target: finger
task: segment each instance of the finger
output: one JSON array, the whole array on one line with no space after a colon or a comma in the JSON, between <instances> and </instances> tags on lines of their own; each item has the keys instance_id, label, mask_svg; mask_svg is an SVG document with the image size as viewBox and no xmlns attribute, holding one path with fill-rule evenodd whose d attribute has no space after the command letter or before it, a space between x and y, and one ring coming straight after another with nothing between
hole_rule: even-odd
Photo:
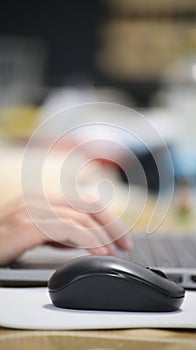
<instances>
[{"instance_id":1,"label":"finger","mask_svg":"<svg viewBox=\"0 0 196 350\"><path fill-rule=\"evenodd\" d=\"M58 221L54 222L48 221L47 225L45 229L49 237L55 241L64 244L74 247L80 248L84 248L94 252L100 251L100 254L118 255L116 249L115 245L111 243L111 237L109 237L106 231L95 223L94 222L92 226L92 219L87 217L88 221L83 224L80 222L74 220L69 217L69 218L64 221ZM105 249L101 249L102 246ZM92 227L96 224L97 226ZM46 221L43 223L46 224Z\"/></svg>"},{"instance_id":2,"label":"finger","mask_svg":"<svg viewBox=\"0 0 196 350\"><path fill-rule=\"evenodd\" d=\"M73 219L70 218L63 221L61 220L44 220L41 225L42 229L42 232L44 232L46 237L46 241L50 241L52 240L56 242L74 247L83 248L99 247L99 246L103 245L99 235L88 228L79 223Z\"/></svg>"},{"instance_id":3,"label":"finger","mask_svg":"<svg viewBox=\"0 0 196 350\"><path fill-rule=\"evenodd\" d=\"M69 207L61 207L59 206L54 208L57 215L59 215L62 217L71 217L83 225L90 229L92 228L96 228L99 226L103 228L106 233L107 231L108 237L108 241L102 243L108 244L113 241L119 248L126 250L132 250L133 246L131 238L126 236L126 229L122 222L118 219L108 210L104 210L97 212L88 215L77 211Z\"/></svg>"},{"instance_id":4,"label":"finger","mask_svg":"<svg viewBox=\"0 0 196 350\"><path fill-rule=\"evenodd\" d=\"M101 206L94 202L92 202L92 198L88 198L89 202L83 201L83 207L86 210L91 208L90 212L95 211L90 215L86 214L66 205L66 201L54 197L50 197L52 209L50 206L46 207L39 206L39 200L37 201L37 197L32 197L33 201L32 202L31 207L34 207L33 216L37 213L36 217L41 224L41 219L45 220L51 216L51 211L62 218L71 218L80 223L89 229L96 227L98 225L102 227L107 234L107 241L103 242L103 244L108 244L113 241L120 249L130 250L133 246L130 238L126 236L126 229L122 222L115 217L110 211L106 209L102 210ZM36 206L34 205L36 201ZM32 213L33 208L31 208Z\"/></svg>"},{"instance_id":5,"label":"finger","mask_svg":"<svg viewBox=\"0 0 196 350\"><path fill-rule=\"evenodd\" d=\"M110 253L108 249L106 248L108 247L102 246L94 248L88 248L87 250L90 254L95 255L109 255Z\"/></svg>"},{"instance_id":6,"label":"finger","mask_svg":"<svg viewBox=\"0 0 196 350\"><path fill-rule=\"evenodd\" d=\"M109 234L113 239L113 240L118 247L125 250L130 250L133 248L133 244L130 237L127 236L127 230L124 224L111 213L108 209L105 209L101 211L96 213L91 214L93 218L95 218L97 222L105 228Z\"/></svg>"},{"instance_id":7,"label":"finger","mask_svg":"<svg viewBox=\"0 0 196 350\"><path fill-rule=\"evenodd\" d=\"M127 237L127 230L125 226L122 221L116 218L114 214L110 210L106 209L92 196L83 194L82 197L82 202L78 202L75 198L71 201L75 206L75 207L83 210L83 212L90 213L91 217L101 226L107 231L111 238L119 248L126 250L130 250L134 247L130 237Z\"/></svg>"},{"instance_id":8,"label":"finger","mask_svg":"<svg viewBox=\"0 0 196 350\"><path fill-rule=\"evenodd\" d=\"M62 219L65 214L65 219L66 221L66 217L74 219L77 222L79 227L81 226L81 227L92 230L93 233L98 236L100 241L103 245L107 245L107 248L109 252L113 255L117 254L115 246L113 243L113 238L102 225L100 226L98 222L91 216L86 214L80 213L70 208L62 209L63 208L58 208L57 212L60 216ZM120 245L121 242L119 242L119 247ZM123 246L123 241L121 245ZM123 239L118 240L120 241Z\"/></svg>"}]
</instances>

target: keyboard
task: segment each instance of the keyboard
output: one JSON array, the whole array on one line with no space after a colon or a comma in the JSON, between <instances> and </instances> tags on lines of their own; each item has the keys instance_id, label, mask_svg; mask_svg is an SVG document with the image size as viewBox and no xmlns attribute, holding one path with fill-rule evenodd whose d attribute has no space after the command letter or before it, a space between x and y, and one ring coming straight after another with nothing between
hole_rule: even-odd
<instances>
[{"instance_id":1,"label":"keyboard","mask_svg":"<svg viewBox=\"0 0 196 350\"><path fill-rule=\"evenodd\" d=\"M129 252L121 252L121 257L132 261L145 266L160 267L169 267L196 268L196 234L161 234L155 233L150 235L146 234L141 234L133 235L132 239L134 246L133 250Z\"/></svg>"}]
</instances>

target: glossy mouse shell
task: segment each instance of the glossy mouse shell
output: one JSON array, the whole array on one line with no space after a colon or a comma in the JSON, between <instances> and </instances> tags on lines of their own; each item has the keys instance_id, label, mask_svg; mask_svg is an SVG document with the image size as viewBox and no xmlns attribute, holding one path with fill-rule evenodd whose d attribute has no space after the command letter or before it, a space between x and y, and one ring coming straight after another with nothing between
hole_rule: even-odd
<instances>
[{"instance_id":1,"label":"glossy mouse shell","mask_svg":"<svg viewBox=\"0 0 196 350\"><path fill-rule=\"evenodd\" d=\"M62 308L93 310L131 311L153 312L174 311L178 309L183 302L184 294L184 289L175 283L144 267L134 263L119 258L108 256L86 256L72 260L58 269L51 277L48 284L49 292L52 301L55 306Z\"/></svg>"}]
</instances>

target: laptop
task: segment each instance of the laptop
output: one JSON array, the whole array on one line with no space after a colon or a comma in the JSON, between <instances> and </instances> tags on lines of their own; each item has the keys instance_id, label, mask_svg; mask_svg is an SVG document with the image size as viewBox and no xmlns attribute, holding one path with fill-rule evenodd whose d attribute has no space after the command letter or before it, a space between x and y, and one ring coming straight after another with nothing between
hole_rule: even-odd
<instances>
[{"instance_id":1,"label":"laptop","mask_svg":"<svg viewBox=\"0 0 196 350\"><path fill-rule=\"evenodd\" d=\"M193 233L156 233L149 235L145 233L131 234L131 238L134 244L134 249L130 252L118 250L120 257L137 263L156 270L161 270L170 279L178 283L186 289L196 289L196 235ZM45 286L56 268L69 260L79 256L88 255L87 251L80 249L60 249L47 246L41 246L33 249L23 255L20 259L10 266L0 268L0 286Z\"/></svg>"},{"instance_id":2,"label":"laptop","mask_svg":"<svg viewBox=\"0 0 196 350\"><path fill-rule=\"evenodd\" d=\"M156 233L149 235L143 233L131 236L134 244L134 249L129 252L121 252L121 257L135 262L144 266L147 266L153 269L162 271L170 279L179 284L186 289L196 289L196 234L192 233L173 233Z\"/></svg>"}]
</instances>

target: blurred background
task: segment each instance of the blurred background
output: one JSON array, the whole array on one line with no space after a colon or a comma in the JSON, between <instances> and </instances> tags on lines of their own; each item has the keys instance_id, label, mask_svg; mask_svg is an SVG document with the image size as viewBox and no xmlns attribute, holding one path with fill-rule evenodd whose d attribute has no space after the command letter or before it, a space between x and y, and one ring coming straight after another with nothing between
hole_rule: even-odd
<instances>
[{"instance_id":1,"label":"blurred background","mask_svg":"<svg viewBox=\"0 0 196 350\"><path fill-rule=\"evenodd\" d=\"M1 54L0 69L1 85L7 86L12 83L23 85L49 88L77 84L90 84L97 87L109 86L120 89L128 94L128 98L132 98L138 106L151 106L153 96L160 88L160 83L166 68L170 65L190 54L195 54L196 48L196 32L195 23L196 5L194 0L173 0L169 1L153 0L146 1L124 0L99 0L91 1L86 0L81 3L74 1L67 1L55 6L52 1L41 3L35 0L31 5L21 1L17 2L9 0L1 4L0 19L0 44ZM43 90L36 95L26 96L26 102L37 104L42 102L47 92Z\"/></svg>"},{"instance_id":2,"label":"blurred background","mask_svg":"<svg viewBox=\"0 0 196 350\"><path fill-rule=\"evenodd\" d=\"M53 2L36 1L28 2L6 0L0 4L0 134L3 153L5 145L16 147L25 144L39 123L60 109L87 102L112 102L130 107L142 112L157 129L168 144L173 160L176 184L178 191L179 211L186 217L190 214L189 209L195 199L193 195L195 186L196 164L196 22L196 0L93 0ZM150 191L155 194L159 187L159 178L153 156L148 150L144 149L136 153L145 171ZM168 165L164 163L164 152L157 143L153 153L159 156L166 174ZM134 162L127 160L125 171L134 173ZM120 171L120 181L126 183L127 179L123 171ZM55 125L48 132L48 138L54 133ZM140 186L139 179L135 176L135 184Z\"/></svg>"}]
</instances>

